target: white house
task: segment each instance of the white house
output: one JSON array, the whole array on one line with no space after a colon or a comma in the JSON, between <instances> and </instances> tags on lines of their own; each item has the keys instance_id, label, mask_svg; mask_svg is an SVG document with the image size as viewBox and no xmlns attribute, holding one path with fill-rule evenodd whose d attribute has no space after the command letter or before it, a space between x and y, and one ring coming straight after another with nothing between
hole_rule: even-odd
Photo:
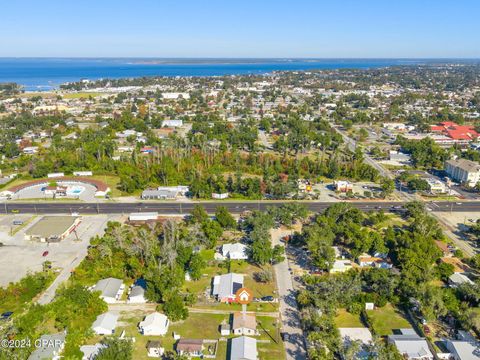
<instances>
[{"instance_id":1,"label":"white house","mask_svg":"<svg viewBox=\"0 0 480 360\"><path fill-rule=\"evenodd\" d=\"M72 175L77 176L84 177L89 176L93 176L93 172L91 171L76 171L72 173L74 174Z\"/></svg>"},{"instance_id":2,"label":"white house","mask_svg":"<svg viewBox=\"0 0 480 360\"><path fill-rule=\"evenodd\" d=\"M30 155L32 154L36 154L38 151L38 146L29 146L31 147L27 147L23 148L23 153L26 154Z\"/></svg>"},{"instance_id":3,"label":"white house","mask_svg":"<svg viewBox=\"0 0 480 360\"><path fill-rule=\"evenodd\" d=\"M166 334L168 330L169 322L168 318L163 314L155 312L146 316L143 321L139 323L139 329L141 334L151 336L162 336Z\"/></svg>"},{"instance_id":4,"label":"white house","mask_svg":"<svg viewBox=\"0 0 480 360\"><path fill-rule=\"evenodd\" d=\"M416 334L409 334L405 335L404 334L400 335L388 335L388 342L396 346L399 352L405 359L414 360L433 360L434 357L428 345L427 341Z\"/></svg>"},{"instance_id":5,"label":"white house","mask_svg":"<svg viewBox=\"0 0 480 360\"><path fill-rule=\"evenodd\" d=\"M147 301L145 298L146 283L144 279L140 279L135 282L130 289L127 302L130 303L146 303Z\"/></svg>"},{"instance_id":6,"label":"white house","mask_svg":"<svg viewBox=\"0 0 480 360\"><path fill-rule=\"evenodd\" d=\"M179 127L183 126L183 121L181 120L165 120L163 121L162 122L162 127Z\"/></svg>"},{"instance_id":7,"label":"white house","mask_svg":"<svg viewBox=\"0 0 480 360\"><path fill-rule=\"evenodd\" d=\"M337 259L334 263L331 269L330 268L330 273L342 273L347 271L351 269L352 268L352 264L350 260Z\"/></svg>"},{"instance_id":8,"label":"white house","mask_svg":"<svg viewBox=\"0 0 480 360\"><path fill-rule=\"evenodd\" d=\"M256 318L255 314L249 314L241 312L237 312L233 314L232 330L235 335L245 335L252 336L259 335L257 328Z\"/></svg>"},{"instance_id":9,"label":"white house","mask_svg":"<svg viewBox=\"0 0 480 360\"><path fill-rule=\"evenodd\" d=\"M98 316L94 323L93 323L91 327L94 332L99 335L109 335L113 334L117 325L118 315L111 312L107 312Z\"/></svg>"},{"instance_id":10,"label":"white house","mask_svg":"<svg viewBox=\"0 0 480 360\"><path fill-rule=\"evenodd\" d=\"M43 335L35 341L35 351L32 352L28 358L28 360L41 360L45 359L58 360L62 358L60 355L64 348L66 335L65 333L57 333L59 334L47 335Z\"/></svg>"},{"instance_id":11,"label":"white house","mask_svg":"<svg viewBox=\"0 0 480 360\"><path fill-rule=\"evenodd\" d=\"M97 343L93 345L84 345L80 347L80 351L83 353L82 360L94 360L102 349L107 347L106 346L106 345L99 343Z\"/></svg>"},{"instance_id":12,"label":"white house","mask_svg":"<svg viewBox=\"0 0 480 360\"><path fill-rule=\"evenodd\" d=\"M65 176L63 172L58 172L60 173L48 173L47 176L49 178L56 178L63 177Z\"/></svg>"},{"instance_id":13,"label":"white house","mask_svg":"<svg viewBox=\"0 0 480 360\"><path fill-rule=\"evenodd\" d=\"M451 288L452 286L453 288L463 284L473 284L473 281L466 276L460 273L454 273L448 278L448 282Z\"/></svg>"},{"instance_id":14,"label":"white house","mask_svg":"<svg viewBox=\"0 0 480 360\"><path fill-rule=\"evenodd\" d=\"M165 99L177 99L179 98L188 99L190 98L190 94L185 92L166 92L162 93L162 98Z\"/></svg>"},{"instance_id":15,"label":"white house","mask_svg":"<svg viewBox=\"0 0 480 360\"><path fill-rule=\"evenodd\" d=\"M242 288L244 283L244 276L241 274L229 273L227 274L214 276L213 283L212 295L216 297L219 302L234 302L236 297L235 293L236 293L238 289Z\"/></svg>"},{"instance_id":16,"label":"white house","mask_svg":"<svg viewBox=\"0 0 480 360\"><path fill-rule=\"evenodd\" d=\"M248 248L246 245L239 243L235 243L231 244L226 244L222 245L222 256L225 258L229 258L233 260L244 260L248 259Z\"/></svg>"},{"instance_id":17,"label":"white house","mask_svg":"<svg viewBox=\"0 0 480 360\"><path fill-rule=\"evenodd\" d=\"M159 215L158 212L138 212L134 213L131 213L129 216L129 221L144 221L157 220Z\"/></svg>"},{"instance_id":18,"label":"white house","mask_svg":"<svg viewBox=\"0 0 480 360\"><path fill-rule=\"evenodd\" d=\"M231 339L231 345L230 360L258 360L257 343L256 339L250 337L244 336L239 337Z\"/></svg>"},{"instance_id":19,"label":"white house","mask_svg":"<svg viewBox=\"0 0 480 360\"><path fill-rule=\"evenodd\" d=\"M160 341L148 341L147 346L147 356L149 357L153 357L158 358L162 357L164 353L164 349L161 345Z\"/></svg>"},{"instance_id":20,"label":"white house","mask_svg":"<svg viewBox=\"0 0 480 360\"><path fill-rule=\"evenodd\" d=\"M123 293L125 287L122 280L114 278L107 278L98 281L96 285L92 289L92 291L101 291L100 297L107 303L114 303L118 301Z\"/></svg>"},{"instance_id":21,"label":"white house","mask_svg":"<svg viewBox=\"0 0 480 360\"><path fill-rule=\"evenodd\" d=\"M369 329L364 327L357 328L338 328L342 339L343 344L348 347L355 342L359 342L361 346L359 350L355 355L355 359L362 360L367 360L371 358L371 354L369 350L369 346L373 343L373 337Z\"/></svg>"},{"instance_id":22,"label":"white house","mask_svg":"<svg viewBox=\"0 0 480 360\"><path fill-rule=\"evenodd\" d=\"M457 360L469 360L480 359L480 349L475 342L465 341L450 340L446 340L445 344L450 353L450 359Z\"/></svg>"}]
</instances>

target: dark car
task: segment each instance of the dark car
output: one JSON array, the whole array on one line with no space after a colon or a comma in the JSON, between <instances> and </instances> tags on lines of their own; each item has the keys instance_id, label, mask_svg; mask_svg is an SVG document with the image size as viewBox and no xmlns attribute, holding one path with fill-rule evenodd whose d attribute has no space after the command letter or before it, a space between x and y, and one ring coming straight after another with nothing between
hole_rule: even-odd
<instances>
[{"instance_id":1,"label":"dark car","mask_svg":"<svg viewBox=\"0 0 480 360\"><path fill-rule=\"evenodd\" d=\"M272 302L274 301L274 297L272 296L265 296L261 298L262 301L267 302Z\"/></svg>"},{"instance_id":2,"label":"dark car","mask_svg":"<svg viewBox=\"0 0 480 360\"><path fill-rule=\"evenodd\" d=\"M287 333L282 333L282 339L285 343L286 342L290 340L290 335Z\"/></svg>"},{"instance_id":3,"label":"dark car","mask_svg":"<svg viewBox=\"0 0 480 360\"><path fill-rule=\"evenodd\" d=\"M0 315L0 319L3 320L8 320L13 314L13 312L11 311L7 311L9 312L5 312Z\"/></svg>"},{"instance_id":4,"label":"dark car","mask_svg":"<svg viewBox=\"0 0 480 360\"><path fill-rule=\"evenodd\" d=\"M44 251L42 254L43 257L46 257L49 253L49 251Z\"/></svg>"}]
</instances>

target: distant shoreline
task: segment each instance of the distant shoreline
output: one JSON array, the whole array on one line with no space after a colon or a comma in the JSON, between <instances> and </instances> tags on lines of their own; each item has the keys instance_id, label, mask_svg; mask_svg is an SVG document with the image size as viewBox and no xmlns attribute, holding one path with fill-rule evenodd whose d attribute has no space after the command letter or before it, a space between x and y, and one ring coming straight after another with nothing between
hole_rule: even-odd
<instances>
[{"instance_id":1,"label":"distant shoreline","mask_svg":"<svg viewBox=\"0 0 480 360\"><path fill-rule=\"evenodd\" d=\"M46 91L58 89L61 84L87 79L92 81L102 79L113 79L147 77L198 77L240 75L264 75L279 71L303 71L349 69L365 69L428 64L445 64L452 63L465 64L480 63L480 59L414 59L402 58L398 59L352 58L324 59L314 58L141 58L52 58L0 57L0 83L7 83L12 82L21 85L26 91Z\"/></svg>"}]
</instances>

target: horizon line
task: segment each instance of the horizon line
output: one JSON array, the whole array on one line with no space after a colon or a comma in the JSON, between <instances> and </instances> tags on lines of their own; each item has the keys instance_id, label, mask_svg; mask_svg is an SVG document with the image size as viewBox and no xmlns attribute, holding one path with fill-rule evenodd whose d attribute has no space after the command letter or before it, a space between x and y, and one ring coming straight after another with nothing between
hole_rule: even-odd
<instances>
[{"instance_id":1,"label":"horizon line","mask_svg":"<svg viewBox=\"0 0 480 360\"><path fill-rule=\"evenodd\" d=\"M203 60L215 60L219 59L240 60L480 60L480 56L476 57L245 57L241 56L237 57L197 57L193 56L189 57L177 57L171 56L167 57L157 56L0 56L0 59L168 59L175 60L180 59Z\"/></svg>"}]
</instances>

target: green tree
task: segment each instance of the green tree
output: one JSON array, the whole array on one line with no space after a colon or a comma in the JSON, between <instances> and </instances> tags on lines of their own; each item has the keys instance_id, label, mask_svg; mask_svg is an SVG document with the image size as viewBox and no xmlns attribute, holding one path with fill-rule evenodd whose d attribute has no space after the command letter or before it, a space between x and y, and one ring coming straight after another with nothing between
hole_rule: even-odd
<instances>
[{"instance_id":1,"label":"green tree","mask_svg":"<svg viewBox=\"0 0 480 360\"><path fill-rule=\"evenodd\" d=\"M236 227L237 223L236 221L225 206L220 206L216 208L215 216L215 220L225 229L232 229Z\"/></svg>"},{"instance_id":2,"label":"green tree","mask_svg":"<svg viewBox=\"0 0 480 360\"><path fill-rule=\"evenodd\" d=\"M133 345L131 341L126 339L121 339L117 337L110 337L101 342L107 347L101 349L95 359L102 360L129 360L133 359Z\"/></svg>"}]
</instances>

